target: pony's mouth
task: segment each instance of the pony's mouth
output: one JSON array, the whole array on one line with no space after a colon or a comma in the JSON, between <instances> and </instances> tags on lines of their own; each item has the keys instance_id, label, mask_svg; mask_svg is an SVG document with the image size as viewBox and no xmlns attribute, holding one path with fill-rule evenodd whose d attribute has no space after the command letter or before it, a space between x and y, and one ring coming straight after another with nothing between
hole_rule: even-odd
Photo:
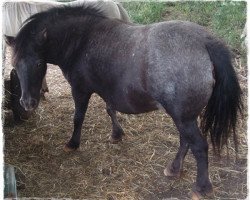
<instances>
[{"instance_id":1,"label":"pony's mouth","mask_svg":"<svg viewBox=\"0 0 250 200\"><path fill-rule=\"evenodd\" d=\"M26 99L21 98L20 101L21 106L26 110L24 111L29 111L29 112L33 111L37 108L38 104L38 101L37 100L33 98L29 98L25 100Z\"/></svg>"}]
</instances>

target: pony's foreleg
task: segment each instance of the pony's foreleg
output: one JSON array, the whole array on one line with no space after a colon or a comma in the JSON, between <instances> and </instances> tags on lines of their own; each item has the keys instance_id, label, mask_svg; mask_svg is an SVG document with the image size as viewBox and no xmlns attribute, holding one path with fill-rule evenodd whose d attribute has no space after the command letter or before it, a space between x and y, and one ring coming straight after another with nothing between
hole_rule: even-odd
<instances>
[{"instance_id":1,"label":"pony's foreleg","mask_svg":"<svg viewBox=\"0 0 250 200\"><path fill-rule=\"evenodd\" d=\"M41 91L40 94L41 92L41 97L45 99L45 93L48 92L49 92L48 85L47 84L46 77L43 78L43 79Z\"/></svg>"},{"instance_id":2,"label":"pony's foreleg","mask_svg":"<svg viewBox=\"0 0 250 200\"><path fill-rule=\"evenodd\" d=\"M209 179L208 168L208 144L205 138L202 136L197 124L197 120L192 120L186 121L178 120L180 121L175 122L178 129L183 138L186 140L189 145L192 152L196 160L197 164L197 174L196 183L193 188L192 199L200 199L200 197L206 196L210 196L212 193L212 185Z\"/></svg>"},{"instance_id":3,"label":"pony's foreleg","mask_svg":"<svg viewBox=\"0 0 250 200\"><path fill-rule=\"evenodd\" d=\"M68 151L72 151L77 149L79 147L80 143L81 130L85 115L88 105L89 100L91 95L90 93L81 93L75 89L73 87L72 92L72 93L75 105L74 124L74 130L71 138L67 144L65 146L64 150L68 152Z\"/></svg>"},{"instance_id":4,"label":"pony's foreleg","mask_svg":"<svg viewBox=\"0 0 250 200\"><path fill-rule=\"evenodd\" d=\"M122 135L123 137L124 133L117 119L116 112L117 111L113 110L107 103L106 108L107 112L111 119L112 123L112 128L111 143L117 143L122 140Z\"/></svg>"},{"instance_id":5,"label":"pony's foreleg","mask_svg":"<svg viewBox=\"0 0 250 200\"><path fill-rule=\"evenodd\" d=\"M186 155L189 149L189 145L185 139L184 139L182 135L180 135L180 145L177 153L175 158L171 164L164 170L164 174L169 177L180 177L183 167L183 162Z\"/></svg>"}]
</instances>

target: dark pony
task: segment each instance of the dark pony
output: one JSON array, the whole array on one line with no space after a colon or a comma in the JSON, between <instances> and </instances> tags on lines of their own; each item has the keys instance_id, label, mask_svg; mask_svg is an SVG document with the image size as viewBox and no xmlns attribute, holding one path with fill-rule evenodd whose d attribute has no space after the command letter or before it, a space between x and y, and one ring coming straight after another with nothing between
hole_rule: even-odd
<instances>
[{"instance_id":1,"label":"dark pony","mask_svg":"<svg viewBox=\"0 0 250 200\"><path fill-rule=\"evenodd\" d=\"M122 139L123 131L116 117L116 111L131 114L143 113L162 108L172 117L180 134L180 147L174 160L163 172L168 176L179 176L182 170L185 155L190 148L197 162L197 176L196 183L193 189L192 198L197 199L201 196L206 196L212 192L212 185L209 179L208 168L208 143L198 127L197 118L203 110L202 123L203 134L209 131L214 148L219 151L227 141L231 131L236 135L235 130L238 112L241 108L241 92L237 77L232 65L230 52L223 42L218 39L202 27L194 23L181 21L170 21L143 26L131 24L114 19L109 19L99 10L93 7L66 7L62 8L56 8L32 16L23 27L13 41L14 56L13 61L22 87L21 105L27 110L33 110L39 103L39 93L46 70L46 62L58 65L71 86L73 99L75 103L74 130L71 138L64 148L69 151L79 148L82 125L90 97L95 92L107 103L107 112L111 118L113 127L112 142L117 142Z\"/></svg>"}]
</instances>

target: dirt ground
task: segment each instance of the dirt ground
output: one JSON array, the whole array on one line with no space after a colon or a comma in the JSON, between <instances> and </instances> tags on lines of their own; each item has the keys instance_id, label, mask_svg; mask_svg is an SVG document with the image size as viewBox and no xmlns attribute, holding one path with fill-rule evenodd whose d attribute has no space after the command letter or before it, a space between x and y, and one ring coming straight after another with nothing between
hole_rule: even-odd
<instances>
[{"instance_id":1,"label":"dirt ground","mask_svg":"<svg viewBox=\"0 0 250 200\"><path fill-rule=\"evenodd\" d=\"M80 149L75 152L67 153L63 151L63 147L72 134L74 106L69 86L58 67L49 65L47 75L46 75L50 91L46 95L46 99L41 102L35 114L26 122L16 126L11 119L10 113L6 113L7 118L4 127L5 149L4 148L5 162L15 166L18 183L18 196L23 197L89 199L126 200L136 200L142 199L146 200L179 199L189 199L189 195L196 176L196 163L190 151L185 160L183 173L180 179L170 179L164 176L163 170L173 159L177 151L179 140L178 133L170 117L162 111L157 111L145 114L135 115L117 114L126 135L125 139L119 144L112 144L108 141L111 134L111 122L105 110L105 103L96 95L92 96L83 126ZM247 108L245 108L244 115L240 120L237 131L239 136L239 158L236 162L233 144L229 143L228 157L225 152L220 160L214 156L210 147L209 156L209 166L210 178L213 184L215 195L214 199L245 199L247 195L247 137L246 132ZM237 59L236 67L244 95L244 102L247 103L247 67L241 65L241 60ZM10 55L8 51L6 64L10 69Z\"/></svg>"}]
</instances>

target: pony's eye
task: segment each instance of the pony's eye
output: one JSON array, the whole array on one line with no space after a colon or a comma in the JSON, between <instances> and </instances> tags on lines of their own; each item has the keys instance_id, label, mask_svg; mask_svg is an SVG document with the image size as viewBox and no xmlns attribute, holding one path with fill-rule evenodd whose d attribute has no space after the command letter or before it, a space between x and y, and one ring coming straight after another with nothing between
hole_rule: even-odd
<instances>
[{"instance_id":1,"label":"pony's eye","mask_svg":"<svg viewBox=\"0 0 250 200\"><path fill-rule=\"evenodd\" d=\"M39 62L37 65L37 67L41 68L42 66L42 62Z\"/></svg>"}]
</instances>

